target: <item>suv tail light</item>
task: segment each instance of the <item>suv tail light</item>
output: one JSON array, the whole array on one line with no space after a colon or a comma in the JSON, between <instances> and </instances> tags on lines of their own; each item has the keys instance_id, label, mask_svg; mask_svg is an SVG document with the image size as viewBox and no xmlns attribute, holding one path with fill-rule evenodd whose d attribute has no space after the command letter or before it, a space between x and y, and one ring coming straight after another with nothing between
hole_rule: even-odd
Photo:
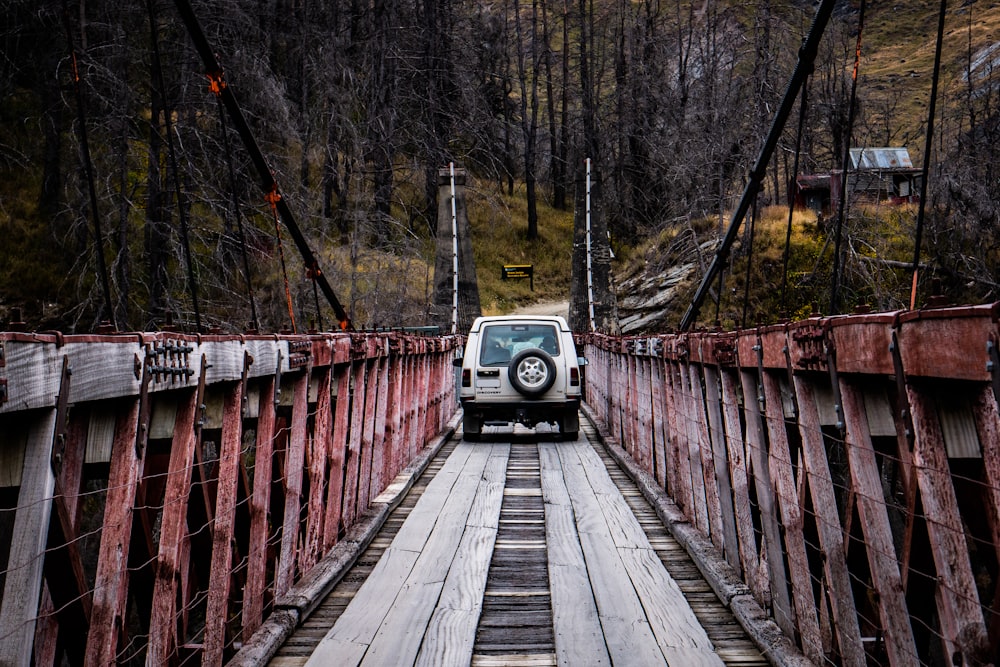
<instances>
[{"instance_id":1,"label":"suv tail light","mask_svg":"<svg viewBox=\"0 0 1000 667\"><path fill-rule=\"evenodd\" d=\"M471 369L467 368L463 368L462 373L462 387L471 387Z\"/></svg>"},{"instance_id":2,"label":"suv tail light","mask_svg":"<svg viewBox=\"0 0 1000 667\"><path fill-rule=\"evenodd\" d=\"M580 384L579 367L571 367L570 370L570 386L579 386Z\"/></svg>"}]
</instances>

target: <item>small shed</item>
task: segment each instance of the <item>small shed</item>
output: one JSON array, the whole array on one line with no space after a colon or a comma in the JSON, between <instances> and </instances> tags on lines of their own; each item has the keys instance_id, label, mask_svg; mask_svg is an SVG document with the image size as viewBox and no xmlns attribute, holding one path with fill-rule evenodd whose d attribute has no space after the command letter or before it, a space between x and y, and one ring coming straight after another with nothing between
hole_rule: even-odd
<instances>
[{"instance_id":1,"label":"small shed","mask_svg":"<svg viewBox=\"0 0 1000 667\"><path fill-rule=\"evenodd\" d=\"M883 147L879 148L851 148L850 153L851 164L848 173L849 192L853 198L874 203L888 203L894 205L919 202L921 169L914 168L907 149L902 147ZM812 209L819 215L829 215L839 200L844 176L842 169L820 174L799 174L791 188L796 207Z\"/></svg>"}]
</instances>

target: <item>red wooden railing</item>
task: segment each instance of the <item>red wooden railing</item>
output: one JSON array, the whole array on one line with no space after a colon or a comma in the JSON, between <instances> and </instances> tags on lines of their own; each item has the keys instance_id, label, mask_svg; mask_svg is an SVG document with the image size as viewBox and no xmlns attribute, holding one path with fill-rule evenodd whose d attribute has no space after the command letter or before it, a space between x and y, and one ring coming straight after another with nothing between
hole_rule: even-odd
<instances>
[{"instance_id":1,"label":"red wooden railing","mask_svg":"<svg viewBox=\"0 0 1000 667\"><path fill-rule=\"evenodd\" d=\"M163 333L102 336L2 333L0 341L0 665L222 663L261 625L281 598L362 515L371 502L443 427L456 408L452 363L457 337L426 338L395 333L270 336L189 336Z\"/></svg>"},{"instance_id":2,"label":"red wooden railing","mask_svg":"<svg viewBox=\"0 0 1000 667\"><path fill-rule=\"evenodd\" d=\"M732 333L694 333L623 339L594 334L580 337L587 360L586 401L607 430L666 491L700 533L710 539L787 636L816 664L989 664L997 659L1000 636L1000 424L999 306L990 306L823 318Z\"/></svg>"}]
</instances>

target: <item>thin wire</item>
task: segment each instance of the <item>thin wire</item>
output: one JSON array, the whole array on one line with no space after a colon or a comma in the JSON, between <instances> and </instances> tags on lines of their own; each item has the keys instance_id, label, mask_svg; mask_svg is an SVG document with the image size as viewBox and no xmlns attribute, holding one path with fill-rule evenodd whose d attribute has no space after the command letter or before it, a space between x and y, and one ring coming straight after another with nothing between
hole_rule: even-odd
<instances>
[{"instance_id":1,"label":"thin wire","mask_svg":"<svg viewBox=\"0 0 1000 667\"><path fill-rule=\"evenodd\" d=\"M279 253L280 262L282 271L287 307L293 333L297 333L293 304L289 283L280 229L280 223L277 210L277 203L280 199L281 195L277 192L276 185L266 197L266 198L271 207Z\"/></svg>"},{"instance_id":2,"label":"thin wire","mask_svg":"<svg viewBox=\"0 0 1000 667\"><path fill-rule=\"evenodd\" d=\"M153 67L156 82L163 105L164 121L170 163L173 173L176 202L181 231L181 237L188 277L188 281L197 332L202 331L196 281L190 247L187 213L184 205L174 142L170 110L167 105L166 93L161 64L153 0L147 0L147 10L150 26L150 33L152 49ZM158 119L152 119L155 124ZM155 126L152 131L158 131Z\"/></svg>"},{"instance_id":3,"label":"thin wire","mask_svg":"<svg viewBox=\"0 0 1000 667\"><path fill-rule=\"evenodd\" d=\"M755 195L753 202L749 231L747 262L743 303L741 321L741 328L746 328L747 324L747 317L749 306L749 298L751 278L751 272L753 261L753 251L755 232L755 228L759 212L758 205L758 199Z\"/></svg>"},{"instance_id":4,"label":"thin wire","mask_svg":"<svg viewBox=\"0 0 1000 667\"><path fill-rule=\"evenodd\" d=\"M787 296L787 286L788 268L790 257L790 250L795 203L795 198L793 194L790 198L783 261L783 266L781 290L781 317L788 317ZM799 170L799 163L807 106L809 78L807 74L801 89L800 109L793 163L792 177L796 183Z\"/></svg>"},{"instance_id":5,"label":"thin wire","mask_svg":"<svg viewBox=\"0 0 1000 667\"><path fill-rule=\"evenodd\" d=\"M103 250L103 237L94 176L92 160L87 133L85 103L72 28L69 17L68 0L63 0L63 20L70 52L72 72L78 117L77 128L81 154L88 186L91 214L94 229L95 243L95 254L98 265L104 300L102 315L106 315L106 319L117 330L114 311L112 303L109 274Z\"/></svg>"},{"instance_id":6,"label":"thin wire","mask_svg":"<svg viewBox=\"0 0 1000 667\"><path fill-rule=\"evenodd\" d=\"M830 314L837 314L839 309L839 295L841 276L841 259L842 233L845 217L851 142L852 138L856 106L858 72L859 72L866 7L866 0L861 0L859 17L854 66L852 72L852 84L849 105L848 121L842 166L841 188L836 228L836 238L833 262L833 272L831 290Z\"/></svg>"},{"instance_id":7,"label":"thin wire","mask_svg":"<svg viewBox=\"0 0 1000 667\"><path fill-rule=\"evenodd\" d=\"M230 192L237 223L237 230L241 251L243 270L250 302L252 327L256 331L260 331L260 326L257 311L244 229L244 219L237 195L235 174L231 146L229 141L226 117L221 97L221 89L226 85L222 78L221 73L210 73L208 76L211 89L215 94L220 121L230 186Z\"/></svg>"},{"instance_id":8,"label":"thin wire","mask_svg":"<svg viewBox=\"0 0 1000 667\"><path fill-rule=\"evenodd\" d=\"M926 197L929 174L936 109L936 105L942 49L947 0L941 0L938 21L938 27L931 93L929 102L922 171L915 236L910 303L910 310L915 309L917 291L921 245L925 213Z\"/></svg>"}]
</instances>

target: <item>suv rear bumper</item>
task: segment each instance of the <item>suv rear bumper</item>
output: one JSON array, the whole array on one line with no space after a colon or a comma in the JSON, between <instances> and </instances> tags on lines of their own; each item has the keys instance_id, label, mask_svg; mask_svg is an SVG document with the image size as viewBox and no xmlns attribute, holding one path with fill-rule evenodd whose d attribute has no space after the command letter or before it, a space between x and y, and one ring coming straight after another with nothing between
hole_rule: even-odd
<instances>
[{"instance_id":1,"label":"suv rear bumper","mask_svg":"<svg viewBox=\"0 0 1000 667\"><path fill-rule=\"evenodd\" d=\"M474 418L481 422L494 421L510 421L524 424L551 421L558 421L568 410L574 412L578 410L581 402L579 398L574 398L561 401L527 401L487 403L470 399L461 399L461 405L466 415Z\"/></svg>"}]
</instances>

